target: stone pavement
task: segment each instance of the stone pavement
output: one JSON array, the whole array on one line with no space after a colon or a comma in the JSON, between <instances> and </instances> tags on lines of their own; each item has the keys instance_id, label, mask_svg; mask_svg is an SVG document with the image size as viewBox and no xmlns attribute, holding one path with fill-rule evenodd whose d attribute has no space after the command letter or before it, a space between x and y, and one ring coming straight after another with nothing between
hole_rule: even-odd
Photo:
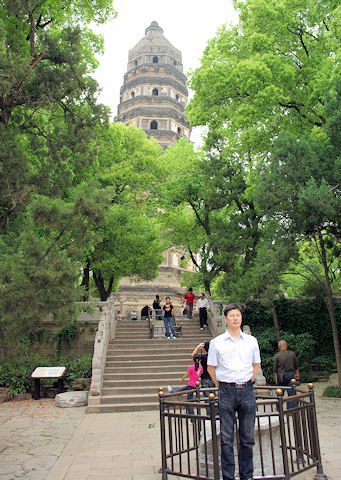
<instances>
[{"instance_id":1,"label":"stone pavement","mask_svg":"<svg viewBox=\"0 0 341 480\"><path fill-rule=\"evenodd\" d=\"M67 409L55 408L53 399L42 399L38 401L31 400L21 401L13 401L0 404L0 480L23 479L28 480L45 480L49 472L84 418L86 407Z\"/></svg>"},{"instance_id":2,"label":"stone pavement","mask_svg":"<svg viewBox=\"0 0 341 480\"><path fill-rule=\"evenodd\" d=\"M161 476L158 472L160 465L160 448L159 415L157 411L145 412L85 414L85 407L66 409L55 408L53 400L11 402L0 404L0 480L13 480L17 479L32 480L161 480ZM315 390L317 402L318 422L324 470L330 480L341 480L341 399L326 399L320 397L327 383L316 384ZM295 477L298 480L313 480L315 469ZM335 383L335 375L329 383ZM169 476L169 480L177 477Z\"/></svg>"}]
</instances>

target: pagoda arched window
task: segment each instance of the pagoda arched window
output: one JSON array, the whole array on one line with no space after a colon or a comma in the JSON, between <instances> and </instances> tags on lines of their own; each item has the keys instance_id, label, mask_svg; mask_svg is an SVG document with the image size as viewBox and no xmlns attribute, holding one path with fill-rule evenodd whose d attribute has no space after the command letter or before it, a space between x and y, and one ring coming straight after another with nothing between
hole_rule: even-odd
<instances>
[{"instance_id":1,"label":"pagoda arched window","mask_svg":"<svg viewBox=\"0 0 341 480\"><path fill-rule=\"evenodd\" d=\"M154 56L153 59L153 63L158 63L159 60L157 56Z\"/></svg>"},{"instance_id":2,"label":"pagoda arched window","mask_svg":"<svg viewBox=\"0 0 341 480\"><path fill-rule=\"evenodd\" d=\"M158 124L156 120L152 120L154 121L151 121L150 125L150 129L153 129L157 130L158 128Z\"/></svg>"},{"instance_id":3,"label":"pagoda arched window","mask_svg":"<svg viewBox=\"0 0 341 480\"><path fill-rule=\"evenodd\" d=\"M153 88L152 93L153 96L158 96L158 92L159 94L158 89L159 88Z\"/></svg>"}]
</instances>

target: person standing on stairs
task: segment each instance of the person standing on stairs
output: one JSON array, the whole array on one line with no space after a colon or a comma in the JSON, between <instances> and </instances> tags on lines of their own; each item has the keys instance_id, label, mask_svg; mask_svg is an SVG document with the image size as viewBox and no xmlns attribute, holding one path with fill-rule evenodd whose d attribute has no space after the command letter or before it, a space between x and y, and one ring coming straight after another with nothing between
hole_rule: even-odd
<instances>
[{"instance_id":1,"label":"person standing on stairs","mask_svg":"<svg viewBox=\"0 0 341 480\"><path fill-rule=\"evenodd\" d=\"M193 289L190 287L185 295L182 304L184 305L186 302L186 311L187 319L192 319L193 305L195 302L196 304L196 298L194 294L193 293Z\"/></svg>"},{"instance_id":2,"label":"person standing on stairs","mask_svg":"<svg viewBox=\"0 0 341 480\"><path fill-rule=\"evenodd\" d=\"M170 297L166 297L166 302L164 306L163 307L163 319L166 331L166 335L167 339L171 338L169 329L171 330L172 334L172 338L175 339L176 337L173 319L174 321L174 309L172 304L171 303Z\"/></svg>"},{"instance_id":3,"label":"person standing on stairs","mask_svg":"<svg viewBox=\"0 0 341 480\"><path fill-rule=\"evenodd\" d=\"M173 389L169 384L167 388L170 393L177 393L182 391L191 390L196 387L196 383L199 379L203 371L203 369L200 363L200 355L196 355L192 358L194 363L189 366L186 372L181 379L180 382L181 386L183 384L185 379L189 376L188 385L182 388L178 389ZM187 394L187 401L193 400L193 392ZM193 414L193 408L189 406L188 411L189 414Z\"/></svg>"},{"instance_id":4,"label":"person standing on stairs","mask_svg":"<svg viewBox=\"0 0 341 480\"><path fill-rule=\"evenodd\" d=\"M208 303L208 301L205 297L205 293L200 293L200 297L198 300L196 307L196 311L199 312L200 326L200 330L202 330L208 326L207 323L207 310L210 310Z\"/></svg>"},{"instance_id":5,"label":"person standing on stairs","mask_svg":"<svg viewBox=\"0 0 341 480\"><path fill-rule=\"evenodd\" d=\"M193 350L192 354L192 358L199 355L200 362L202 367L203 371L200 378L201 380L201 388L215 388L215 385L208 372L207 367L207 360L210 341L206 341L201 343ZM204 396L208 397L210 392L211 391L205 391ZM201 348L201 354L198 353Z\"/></svg>"},{"instance_id":6,"label":"person standing on stairs","mask_svg":"<svg viewBox=\"0 0 341 480\"><path fill-rule=\"evenodd\" d=\"M155 312L155 316L156 320L162 320L162 309L160 303L161 301L159 295L157 295L156 294L155 299L153 302L153 308Z\"/></svg>"}]
</instances>

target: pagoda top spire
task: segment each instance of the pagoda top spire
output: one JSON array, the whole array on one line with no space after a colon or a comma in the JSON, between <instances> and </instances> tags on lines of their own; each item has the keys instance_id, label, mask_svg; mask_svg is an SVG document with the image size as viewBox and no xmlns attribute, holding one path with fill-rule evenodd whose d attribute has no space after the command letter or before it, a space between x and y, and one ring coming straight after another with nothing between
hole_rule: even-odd
<instances>
[{"instance_id":1,"label":"pagoda top spire","mask_svg":"<svg viewBox=\"0 0 341 480\"><path fill-rule=\"evenodd\" d=\"M146 28L145 33L147 36L147 32L150 30L157 30L161 32L162 33L163 33L163 29L159 26L158 22L154 21L152 21L149 27Z\"/></svg>"}]
</instances>

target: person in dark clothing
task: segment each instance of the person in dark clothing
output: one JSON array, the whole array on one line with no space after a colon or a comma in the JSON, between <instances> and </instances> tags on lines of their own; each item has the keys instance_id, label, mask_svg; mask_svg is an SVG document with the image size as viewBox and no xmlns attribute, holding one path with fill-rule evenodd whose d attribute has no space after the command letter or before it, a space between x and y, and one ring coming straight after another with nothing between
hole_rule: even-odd
<instances>
[{"instance_id":1,"label":"person in dark clothing","mask_svg":"<svg viewBox=\"0 0 341 480\"><path fill-rule=\"evenodd\" d=\"M172 303L171 305L170 297L166 297L166 302L164 306L163 307L163 319L165 327L167 340L171 338L169 329L170 329L172 334L172 338L175 339L176 337L173 320L174 320L174 309Z\"/></svg>"},{"instance_id":2,"label":"person in dark clothing","mask_svg":"<svg viewBox=\"0 0 341 480\"><path fill-rule=\"evenodd\" d=\"M141 320L143 317L148 318L150 310L149 306L147 305L143 307L141 311Z\"/></svg>"},{"instance_id":3,"label":"person in dark clothing","mask_svg":"<svg viewBox=\"0 0 341 480\"><path fill-rule=\"evenodd\" d=\"M207 323L207 310L210 310L208 303L208 301L205 297L205 293L200 293L200 297L198 300L196 307L196 311L199 312L200 326L200 330L202 330L208 326Z\"/></svg>"},{"instance_id":4,"label":"person in dark clothing","mask_svg":"<svg viewBox=\"0 0 341 480\"><path fill-rule=\"evenodd\" d=\"M294 379L299 380L299 364L296 356L294 352L288 350L287 344L284 340L278 341L278 346L279 352L275 355L274 360L274 364L273 368L274 372L276 385L281 386L291 386L291 380ZM293 402L288 402L288 408L293 408ZM288 390L288 396L292 396L293 392L292 390Z\"/></svg>"},{"instance_id":5,"label":"person in dark clothing","mask_svg":"<svg viewBox=\"0 0 341 480\"><path fill-rule=\"evenodd\" d=\"M192 354L192 358L194 358L197 354L198 356L198 352L201 348L201 354L199 354L199 358L203 369L203 372L200 378L201 380L201 386L202 388L206 388L215 387L215 385L209 374L207 370L207 359L209 347L209 341L206 341L201 343L193 350ZM210 391L205 391L203 395L208 397Z\"/></svg>"},{"instance_id":6,"label":"person in dark clothing","mask_svg":"<svg viewBox=\"0 0 341 480\"><path fill-rule=\"evenodd\" d=\"M155 312L155 316L156 320L163 320L162 315L162 310L160 302L162 302L161 301L158 294L157 296L156 294L155 299L153 302L153 308Z\"/></svg>"}]
</instances>

